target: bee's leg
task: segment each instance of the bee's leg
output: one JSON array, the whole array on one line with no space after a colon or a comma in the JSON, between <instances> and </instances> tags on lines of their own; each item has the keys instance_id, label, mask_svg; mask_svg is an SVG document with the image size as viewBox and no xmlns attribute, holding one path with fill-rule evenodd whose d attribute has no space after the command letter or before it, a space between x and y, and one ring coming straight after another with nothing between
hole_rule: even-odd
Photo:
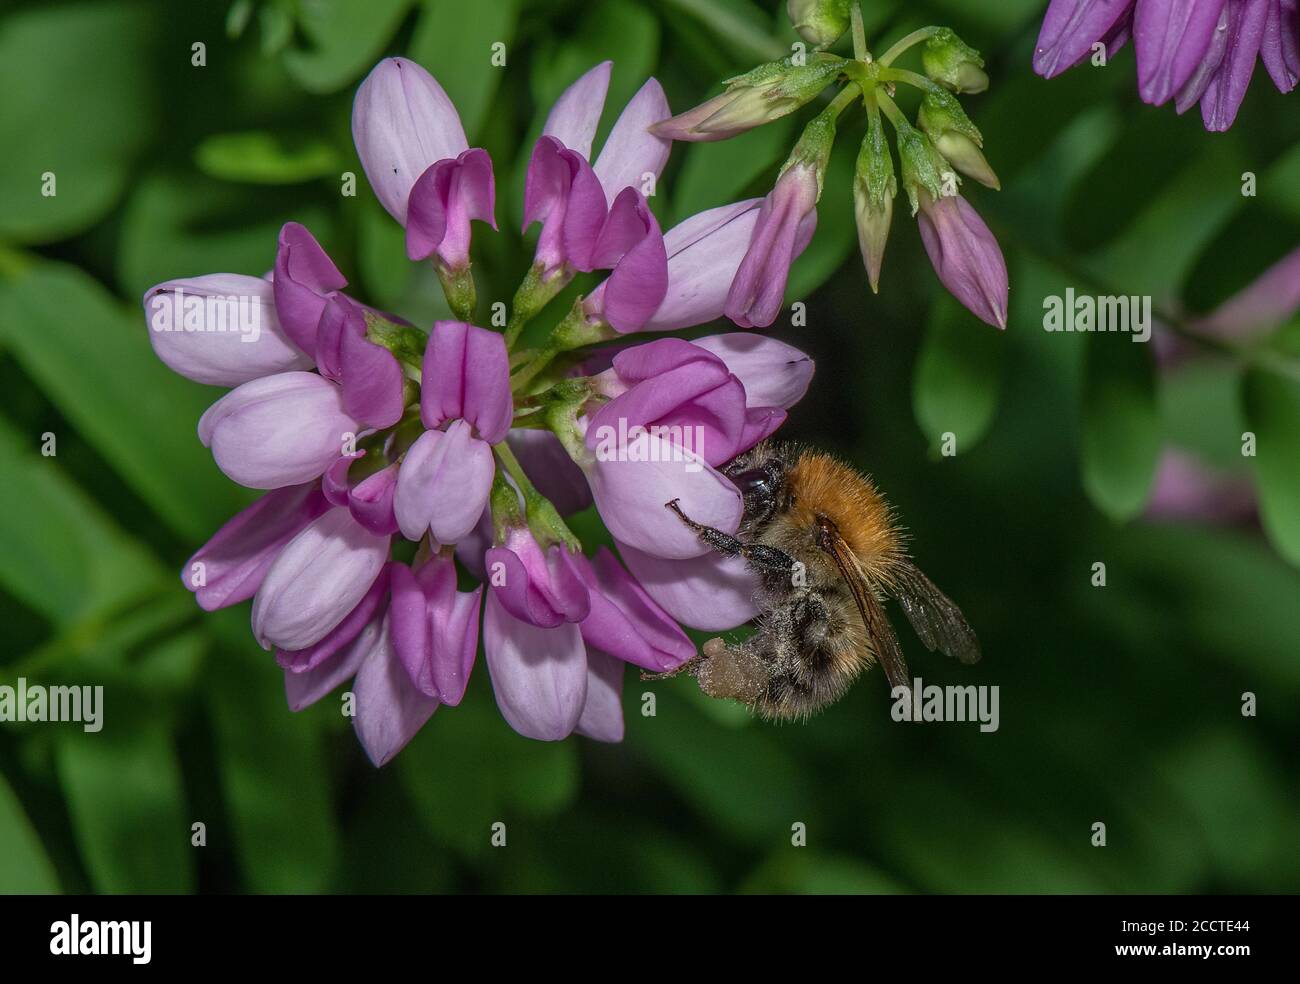
<instances>
[{"instance_id":1,"label":"bee's leg","mask_svg":"<svg viewBox=\"0 0 1300 984\"><path fill-rule=\"evenodd\" d=\"M737 700L748 705L754 705L766 691L770 674L769 669L751 642L730 646L721 638L712 638L703 646L703 658L693 662L692 670L703 693L710 697Z\"/></svg>"},{"instance_id":2,"label":"bee's leg","mask_svg":"<svg viewBox=\"0 0 1300 984\"><path fill-rule=\"evenodd\" d=\"M674 499L664 505L671 510L706 543L720 553L728 557L742 557L753 570L760 574L791 575L795 572L795 561L786 553L776 548L761 544L749 544L730 534L695 522L685 515L678 504L680 500Z\"/></svg>"}]
</instances>

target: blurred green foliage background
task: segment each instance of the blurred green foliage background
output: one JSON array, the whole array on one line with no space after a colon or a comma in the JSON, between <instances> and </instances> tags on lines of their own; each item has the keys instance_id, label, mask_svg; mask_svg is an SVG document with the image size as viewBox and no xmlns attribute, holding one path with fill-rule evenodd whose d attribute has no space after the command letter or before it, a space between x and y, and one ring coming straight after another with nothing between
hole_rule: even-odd
<instances>
[{"instance_id":1,"label":"blurred green foliage background","mask_svg":"<svg viewBox=\"0 0 1300 984\"><path fill-rule=\"evenodd\" d=\"M425 324L446 312L432 272L405 262L400 231L372 198L350 142L349 113L355 84L384 53L405 53L431 70L457 102L470 138L495 158L501 235L475 235L480 297L508 299L531 256L517 236L523 166L550 102L580 72L605 57L616 63L603 129L648 73L661 79L676 110L714 94L720 79L786 52L794 37L776 0L243 0L8 3L0 22L0 680L105 685L105 730L92 736L71 724L0 724L0 890L132 892L512 891L1241 892L1300 888L1297 811L1300 662L1300 396L1294 376L1211 351L1178 374L1157 378L1149 349L1122 337L1045 334L1041 300L1065 290L1151 295L1166 313L1207 311L1300 242L1300 102L1277 95L1260 69L1236 126L1227 136L1137 101L1131 47L1104 69L1080 68L1050 83L1029 72L1042 0L865 0L867 36L876 51L923 23L948 24L987 56L991 91L965 100L1005 191L966 190L1007 251L1013 312L1005 335L980 324L941 292L901 203L878 297L869 294L857 254L849 180L862 122L846 115L813 246L796 266L789 297L808 302L807 327L773 329L818 359L814 388L790 418L789 435L835 449L875 475L911 527L915 557L977 626L986 659L971 670L926 654L898 620L912 670L928 682L1000 685L1001 729L894 724L879 672L809 725L772 727L700 696L688 678L655 685L657 716L641 716L643 685L628 673L624 744L527 742L501 721L481 665L460 709L443 709L390 767L372 770L332 699L296 716L285 709L280 672L248 635L248 605L204 617L177 580L181 563L250 495L221 476L193 433L198 416L220 393L171 375L151 353L138 299L156 281L220 271L260 274L271 267L279 225L295 218L317 234L365 299ZM1274 441L1258 476L1266 529L1160 524L1141 519L1158 448L1170 442L1241 472L1240 434L1249 426ZM798 128L792 118L726 143L676 147L653 204L665 226L694 211L766 191ZM1279 326L1272 363L1295 366L1295 327ZM489 825L507 822L508 848L489 847ZM359 175L356 198L339 195L342 171ZM1258 197L1241 196L1242 172L1258 174ZM957 457L937 454L943 432L957 435ZM1243 374L1267 397L1240 403ZM1242 692L1258 694L1258 717L1241 715ZM189 846L194 821L207 824L207 847ZM807 848L790 846L793 823L807 824ZM39 194L44 171L56 172L57 197ZM495 41L507 44L507 67L489 64ZM1091 586L1093 562L1107 564L1107 587ZM1107 824L1107 847L1090 845L1094 822ZM44 433L57 435L57 456L40 456ZM206 66L192 65L194 42L206 44Z\"/></svg>"}]
</instances>

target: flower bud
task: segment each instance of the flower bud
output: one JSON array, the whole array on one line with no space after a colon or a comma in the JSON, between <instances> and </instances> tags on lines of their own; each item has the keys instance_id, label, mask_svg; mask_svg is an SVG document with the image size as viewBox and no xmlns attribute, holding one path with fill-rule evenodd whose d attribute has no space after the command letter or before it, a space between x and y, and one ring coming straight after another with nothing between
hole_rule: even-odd
<instances>
[{"instance_id":1,"label":"flower bud","mask_svg":"<svg viewBox=\"0 0 1300 984\"><path fill-rule=\"evenodd\" d=\"M996 239L976 211L959 195L936 200L922 192L920 199L919 229L924 246L939 279L955 298L983 321L1001 329L1006 328L1009 284L1005 260Z\"/></svg>"},{"instance_id":2,"label":"flower bud","mask_svg":"<svg viewBox=\"0 0 1300 984\"><path fill-rule=\"evenodd\" d=\"M854 182L855 214L860 248L873 292L878 292L879 274L892 220L893 200L897 193L897 182L880 115L874 112L870 117L867 132L858 157Z\"/></svg>"},{"instance_id":3,"label":"flower bud","mask_svg":"<svg viewBox=\"0 0 1300 984\"><path fill-rule=\"evenodd\" d=\"M967 45L950 29L942 28L925 42L922 52L922 60L925 72L929 78L957 92L966 93L979 93L988 89L989 79L983 69L984 61L977 51Z\"/></svg>"},{"instance_id":4,"label":"flower bud","mask_svg":"<svg viewBox=\"0 0 1300 984\"><path fill-rule=\"evenodd\" d=\"M805 41L820 48L828 47L841 37L848 30L850 23L849 0L787 0L787 12L795 30Z\"/></svg>"},{"instance_id":5,"label":"flower bud","mask_svg":"<svg viewBox=\"0 0 1300 984\"><path fill-rule=\"evenodd\" d=\"M917 116L917 124L933 141L939 152L960 171L990 188L1000 189L1000 182L982 153L982 135L966 114L955 97L945 90L933 89L924 97Z\"/></svg>"},{"instance_id":6,"label":"flower bud","mask_svg":"<svg viewBox=\"0 0 1300 984\"><path fill-rule=\"evenodd\" d=\"M761 65L747 73L725 81L726 91L695 108L650 126L651 132L663 138L687 141L713 141L726 139L794 112L818 95L840 72L845 60L836 56L821 54L813 57L806 65L794 65L791 58Z\"/></svg>"},{"instance_id":7,"label":"flower bud","mask_svg":"<svg viewBox=\"0 0 1300 984\"><path fill-rule=\"evenodd\" d=\"M958 178L951 166L925 134L900 120L896 126L898 150L901 164L903 184L911 204L911 213L915 215L924 196L934 199L954 196L957 192Z\"/></svg>"}]
</instances>

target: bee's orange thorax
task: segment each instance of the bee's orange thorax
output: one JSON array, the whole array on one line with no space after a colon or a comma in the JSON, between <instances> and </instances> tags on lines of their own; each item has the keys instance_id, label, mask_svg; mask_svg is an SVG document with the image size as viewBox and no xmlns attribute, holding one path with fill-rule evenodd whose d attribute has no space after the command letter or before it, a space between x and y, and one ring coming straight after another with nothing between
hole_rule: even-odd
<instances>
[{"instance_id":1,"label":"bee's orange thorax","mask_svg":"<svg viewBox=\"0 0 1300 984\"><path fill-rule=\"evenodd\" d=\"M902 538L888 504L868 478L831 456L818 451L807 451L801 454L789 474L791 488L797 490L789 518L798 526L812 529L818 516L824 516L833 522L868 574L888 581L890 568L903 554Z\"/></svg>"}]
</instances>

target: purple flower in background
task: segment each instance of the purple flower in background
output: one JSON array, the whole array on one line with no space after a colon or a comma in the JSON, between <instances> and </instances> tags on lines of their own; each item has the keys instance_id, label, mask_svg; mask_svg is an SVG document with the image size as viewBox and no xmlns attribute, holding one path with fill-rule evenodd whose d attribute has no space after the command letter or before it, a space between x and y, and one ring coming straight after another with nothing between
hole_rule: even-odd
<instances>
[{"instance_id":1,"label":"purple flower in background","mask_svg":"<svg viewBox=\"0 0 1300 984\"><path fill-rule=\"evenodd\" d=\"M1168 447L1160 455L1152 488L1145 512L1147 519L1230 524L1244 522L1256 515L1256 499L1251 482L1247 477L1223 472L1211 468L1189 453Z\"/></svg>"},{"instance_id":2,"label":"purple flower in background","mask_svg":"<svg viewBox=\"0 0 1300 984\"><path fill-rule=\"evenodd\" d=\"M1104 44L1110 55L1130 33L1136 49L1139 91L1143 100L1157 106L1173 100L1179 114L1199 102L1206 130L1225 131L1233 124L1254 72L1257 55L1262 59L1278 90L1289 93L1300 78L1300 27L1295 0L1052 0L1044 19L1032 62L1037 73L1049 79L1089 58L1095 44Z\"/></svg>"}]
</instances>

